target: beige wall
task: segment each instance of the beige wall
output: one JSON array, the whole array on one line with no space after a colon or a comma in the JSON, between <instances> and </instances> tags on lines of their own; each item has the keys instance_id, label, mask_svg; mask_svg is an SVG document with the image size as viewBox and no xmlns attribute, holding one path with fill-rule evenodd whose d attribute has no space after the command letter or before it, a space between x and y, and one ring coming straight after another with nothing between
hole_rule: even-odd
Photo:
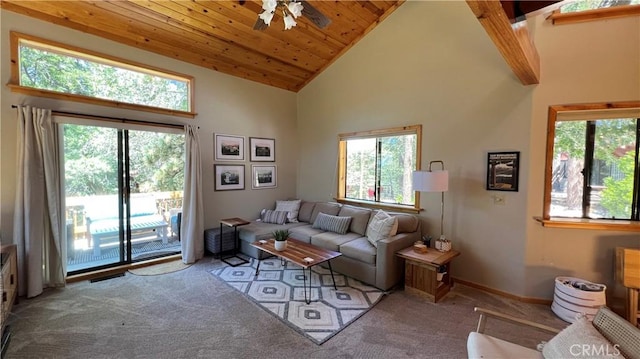
<instances>
[{"instance_id":1,"label":"beige wall","mask_svg":"<svg viewBox=\"0 0 640 359\"><path fill-rule=\"evenodd\" d=\"M450 189L446 195L445 232L462 255L454 261L453 276L489 287L526 297L552 298L554 276L568 274L612 285L612 247L640 245L639 235L596 231L547 229L535 224L531 217L541 215L547 107L552 104L640 99L638 19L622 19L559 27L550 26L541 16L531 22L542 63L542 85L524 86L519 83L464 2L411 2L406 3L298 95L298 124L301 142L298 187L301 198L329 199L335 196L335 174L338 133L414 124L423 124L422 167L426 167L429 160L443 159L450 172ZM520 192L485 191L486 152L498 150L521 151ZM426 223L425 233L436 235L439 230L439 194L422 194L421 205L426 210L420 214ZM505 205L493 205L493 196L504 196Z\"/></svg>"},{"instance_id":2,"label":"beige wall","mask_svg":"<svg viewBox=\"0 0 640 359\"><path fill-rule=\"evenodd\" d=\"M506 150L520 150L523 164L528 164L529 152L528 145L532 87L523 87L515 78L468 7L464 2L407 2L332 66L298 94L298 125L302 142L298 185L301 198L330 199L336 194L335 174L338 133L417 124L423 124L422 168L426 168L429 160L443 160L450 173L451 183L445 199L445 233L462 254L454 263L454 276L514 293L523 293L524 259L526 239L526 199L528 167L521 169L520 193L490 192L485 190L485 167L487 151ZM426 193L421 196L422 215L427 223L424 234L439 235L440 194ZM507 203L503 206L493 205L492 195L503 195Z\"/></svg>"},{"instance_id":3,"label":"beige wall","mask_svg":"<svg viewBox=\"0 0 640 359\"><path fill-rule=\"evenodd\" d=\"M11 108L11 104L31 104L56 110L171 123L192 123L200 126L200 139L204 188L205 218L205 228L217 227L219 218L239 216L249 218L257 217L260 208L273 206L276 199L295 197L296 155L296 94L290 92L235 78L213 71L122 45L79 32L2 10L1 15L1 56L0 60L1 76L0 83L4 85L9 82L9 31L14 30L105 53L194 76L196 87L195 110L199 115L193 120L156 115L139 112L85 105L69 102L30 97L13 93L5 86L1 86L0 127L1 140L0 169L2 174L0 190L0 221L3 244L11 242L15 193L16 121L16 110ZM213 132L247 136L248 147L248 136L276 138L276 164L278 168L278 188L265 190L251 190L250 176L251 164L248 160L244 161L246 182L244 191L213 192Z\"/></svg>"},{"instance_id":4,"label":"beige wall","mask_svg":"<svg viewBox=\"0 0 640 359\"><path fill-rule=\"evenodd\" d=\"M578 103L640 100L640 18L636 17L559 26L553 26L540 16L530 21L541 60L541 84L534 90L531 126L531 138L530 187L526 217L541 216L542 207L547 119L547 110L550 105ZM614 249L618 246L640 248L640 233L558 229L544 228L528 219L527 224L526 264L526 278L525 296L552 296L552 290L549 286L549 281L556 276L574 276L609 285L610 293L620 294L620 287L615 285L613 275Z\"/></svg>"}]
</instances>

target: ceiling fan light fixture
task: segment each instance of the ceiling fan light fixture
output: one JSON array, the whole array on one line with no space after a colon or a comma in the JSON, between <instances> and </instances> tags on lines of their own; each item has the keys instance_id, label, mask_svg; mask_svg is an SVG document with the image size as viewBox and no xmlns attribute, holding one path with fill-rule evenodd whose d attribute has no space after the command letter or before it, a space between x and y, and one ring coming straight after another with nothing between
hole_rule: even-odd
<instances>
[{"instance_id":1,"label":"ceiling fan light fixture","mask_svg":"<svg viewBox=\"0 0 640 359\"><path fill-rule=\"evenodd\" d=\"M295 1L291 1L287 6L287 8L293 17L296 18L302 15L303 5L300 3Z\"/></svg>"},{"instance_id":2,"label":"ceiling fan light fixture","mask_svg":"<svg viewBox=\"0 0 640 359\"><path fill-rule=\"evenodd\" d=\"M278 1L276 0L263 0L262 9L266 11L264 12L269 12L273 13L275 10L278 4Z\"/></svg>"},{"instance_id":3,"label":"ceiling fan light fixture","mask_svg":"<svg viewBox=\"0 0 640 359\"><path fill-rule=\"evenodd\" d=\"M262 19L265 24L270 25L270 23L274 15L274 12L269 12L265 10L265 11L260 14L259 13L259 18Z\"/></svg>"},{"instance_id":4,"label":"ceiling fan light fixture","mask_svg":"<svg viewBox=\"0 0 640 359\"><path fill-rule=\"evenodd\" d=\"M297 25L295 18L296 18L302 15L303 6L300 2L292 0L263 0L262 9L265 11L258 15L259 17L268 27L275 13L276 9L280 8L281 9L284 21L284 27L286 31Z\"/></svg>"},{"instance_id":5,"label":"ceiling fan light fixture","mask_svg":"<svg viewBox=\"0 0 640 359\"><path fill-rule=\"evenodd\" d=\"M286 15L285 17L284 15L284 26L285 30L288 30L297 25L297 24L294 18L290 15Z\"/></svg>"}]
</instances>

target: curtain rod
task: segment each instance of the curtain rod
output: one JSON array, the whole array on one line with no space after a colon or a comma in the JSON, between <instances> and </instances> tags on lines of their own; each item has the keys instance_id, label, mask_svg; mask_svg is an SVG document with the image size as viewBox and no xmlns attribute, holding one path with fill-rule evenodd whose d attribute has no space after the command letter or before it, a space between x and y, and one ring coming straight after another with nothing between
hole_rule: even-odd
<instances>
[{"instance_id":1,"label":"curtain rod","mask_svg":"<svg viewBox=\"0 0 640 359\"><path fill-rule=\"evenodd\" d=\"M125 123L131 124L146 125L179 129L184 129L184 125L162 123L160 122L134 120L122 118L107 117L105 116L90 115L78 113L57 111L52 111L52 115L75 117L94 119L105 121ZM17 108L17 105L12 105L11 108ZM199 129L199 125L197 128Z\"/></svg>"}]
</instances>

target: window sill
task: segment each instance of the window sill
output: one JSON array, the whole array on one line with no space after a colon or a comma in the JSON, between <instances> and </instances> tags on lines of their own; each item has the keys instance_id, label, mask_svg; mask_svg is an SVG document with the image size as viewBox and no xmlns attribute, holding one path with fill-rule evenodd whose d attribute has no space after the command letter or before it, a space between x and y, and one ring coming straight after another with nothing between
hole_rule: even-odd
<instances>
[{"instance_id":1,"label":"window sill","mask_svg":"<svg viewBox=\"0 0 640 359\"><path fill-rule=\"evenodd\" d=\"M82 95L62 93L48 90L40 89L13 84L6 84L13 92L20 93L33 96L59 99L90 104L134 110L181 117L192 118L196 117L196 113L192 112L174 110L142 105L132 104L108 100L91 97Z\"/></svg>"},{"instance_id":2,"label":"window sill","mask_svg":"<svg viewBox=\"0 0 640 359\"><path fill-rule=\"evenodd\" d=\"M393 204L389 204L374 202L358 200L341 198L334 198L338 203L370 208L375 209L380 209L398 212L411 213L418 214L421 210L421 209L410 206Z\"/></svg>"},{"instance_id":3,"label":"window sill","mask_svg":"<svg viewBox=\"0 0 640 359\"><path fill-rule=\"evenodd\" d=\"M565 218L553 217L549 219L544 219L541 217L534 217L535 220L540 223L543 227L558 228L587 229L592 230L628 231L631 232L640 232L640 221L620 220L599 220L591 219Z\"/></svg>"}]
</instances>

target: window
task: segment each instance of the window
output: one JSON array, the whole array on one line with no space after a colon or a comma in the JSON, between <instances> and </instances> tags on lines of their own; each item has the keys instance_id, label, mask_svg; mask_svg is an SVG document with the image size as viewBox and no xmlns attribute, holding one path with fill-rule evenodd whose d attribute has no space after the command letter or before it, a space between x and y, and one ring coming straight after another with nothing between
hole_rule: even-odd
<instances>
[{"instance_id":1,"label":"window","mask_svg":"<svg viewBox=\"0 0 640 359\"><path fill-rule=\"evenodd\" d=\"M421 147L421 125L397 128L344 134L339 134L339 177L338 200L342 202L350 202L367 203L375 207L391 207L397 209L417 210L419 205L418 195L412 188L412 172L419 169Z\"/></svg>"},{"instance_id":2,"label":"window","mask_svg":"<svg viewBox=\"0 0 640 359\"><path fill-rule=\"evenodd\" d=\"M640 15L640 0L580 0L568 2L559 9L554 11L546 18L556 25L569 24L588 21L598 21L615 18L636 16Z\"/></svg>"},{"instance_id":3,"label":"window","mask_svg":"<svg viewBox=\"0 0 640 359\"><path fill-rule=\"evenodd\" d=\"M14 91L27 93L33 95L52 97L84 102L193 117L192 85L193 81L192 77L129 62L109 56L88 51L18 33L12 32L12 71L11 86Z\"/></svg>"},{"instance_id":4,"label":"window","mask_svg":"<svg viewBox=\"0 0 640 359\"><path fill-rule=\"evenodd\" d=\"M640 140L640 101L630 103L612 103L558 106L551 106L549 114L547 163L545 177L545 187L544 220L555 218L579 219L586 223L590 220L617 220L621 223L637 222L634 227L640 230L640 170L639 152Z\"/></svg>"},{"instance_id":5,"label":"window","mask_svg":"<svg viewBox=\"0 0 640 359\"><path fill-rule=\"evenodd\" d=\"M560 7L560 13L569 13L576 12L599 9L610 8L620 6L632 5L636 5L640 4L640 0L581 0L569 2Z\"/></svg>"}]
</instances>

